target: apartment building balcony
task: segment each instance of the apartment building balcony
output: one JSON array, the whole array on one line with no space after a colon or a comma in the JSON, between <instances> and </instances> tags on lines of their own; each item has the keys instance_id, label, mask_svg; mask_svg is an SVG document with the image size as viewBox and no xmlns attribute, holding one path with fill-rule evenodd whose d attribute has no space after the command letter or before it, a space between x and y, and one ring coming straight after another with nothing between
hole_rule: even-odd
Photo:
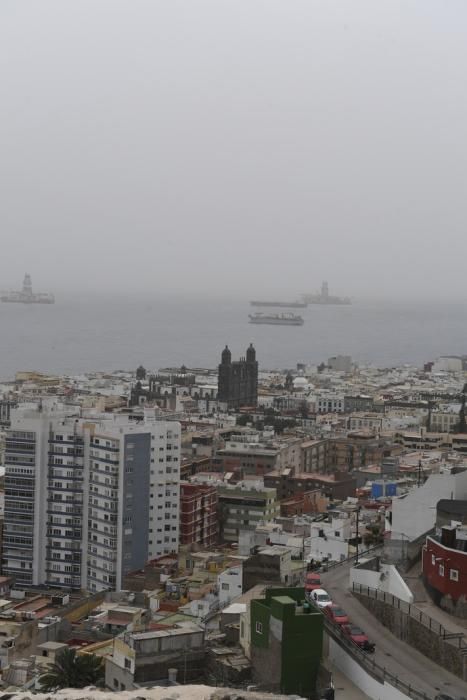
<instances>
[{"instance_id":1,"label":"apartment building balcony","mask_svg":"<svg viewBox=\"0 0 467 700\"><path fill-rule=\"evenodd\" d=\"M45 582L47 586L59 588L69 588L79 590L81 589L81 577L72 577L67 573L57 572L45 569L48 574L54 574L63 580L58 581L48 578ZM65 579L68 579L71 578L71 582L65 582Z\"/></svg>"}]
</instances>

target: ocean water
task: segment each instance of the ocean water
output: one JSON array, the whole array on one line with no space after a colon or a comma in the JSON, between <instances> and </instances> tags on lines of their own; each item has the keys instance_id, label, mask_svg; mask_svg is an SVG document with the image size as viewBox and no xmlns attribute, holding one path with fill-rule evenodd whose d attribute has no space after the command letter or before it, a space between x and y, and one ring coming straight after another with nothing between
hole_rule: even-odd
<instances>
[{"instance_id":1,"label":"ocean water","mask_svg":"<svg viewBox=\"0 0 467 700\"><path fill-rule=\"evenodd\" d=\"M386 367L409 363L419 365L440 355L467 353L467 307L461 304L371 303L355 303L351 306L312 306L295 311L304 317L306 323L300 327L250 325L247 316L253 311L247 302L216 299L128 299L105 297L89 298L58 298L56 305L38 305L0 304L0 379L12 378L17 370L35 370L53 373L75 373L97 370L132 369L142 363L149 369L185 364L189 367L213 367L217 365L224 345L229 343L234 359L243 354L251 341L255 345L260 366L264 368L294 368L297 362L318 363L335 354L350 354L356 362Z\"/></svg>"}]
</instances>

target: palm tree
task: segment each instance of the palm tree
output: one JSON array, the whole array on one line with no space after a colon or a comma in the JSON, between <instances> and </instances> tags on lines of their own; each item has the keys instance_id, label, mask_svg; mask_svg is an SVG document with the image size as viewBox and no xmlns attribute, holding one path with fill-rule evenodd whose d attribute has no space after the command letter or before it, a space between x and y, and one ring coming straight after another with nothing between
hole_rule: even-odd
<instances>
[{"instance_id":1,"label":"palm tree","mask_svg":"<svg viewBox=\"0 0 467 700\"><path fill-rule=\"evenodd\" d=\"M85 680L82 687L92 685L97 685L104 679L104 666L102 657L97 656L94 654L84 654L76 658L79 665L79 670L80 676Z\"/></svg>"},{"instance_id":2,"label":"palm tree","mask_svg":"<svg viewBox=\"0 0 467 700\"><path fill-rule=\"evenodd\" d=\"M50 692L60 688L82 688L91 685L96 685L103 679L104 673L104 668L102 663L102 659L92 654L87 654L79 656L76 655L76 650L71 648L67 648L58 653L55 661L47 672L40 677L41 689L46 692Z\"/></svg>"}]
</instances>

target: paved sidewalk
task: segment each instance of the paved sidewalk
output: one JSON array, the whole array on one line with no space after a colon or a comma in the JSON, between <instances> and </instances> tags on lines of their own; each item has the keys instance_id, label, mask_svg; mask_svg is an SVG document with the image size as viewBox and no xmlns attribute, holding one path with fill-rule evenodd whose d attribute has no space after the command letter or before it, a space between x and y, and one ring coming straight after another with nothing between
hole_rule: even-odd
<instances>
[{"instance_id":1,"label":"paved sidewalk","mask_svg":"<svg viewBox=\"0 0 467 700\"><path fill-rule=\"evenodd\" d=\"M332 664L328 664L328 668L332 672L335 689L335 700L370 700L368 696L365 694L356 686L338 669Z\"/></svg>"}]
</instances>

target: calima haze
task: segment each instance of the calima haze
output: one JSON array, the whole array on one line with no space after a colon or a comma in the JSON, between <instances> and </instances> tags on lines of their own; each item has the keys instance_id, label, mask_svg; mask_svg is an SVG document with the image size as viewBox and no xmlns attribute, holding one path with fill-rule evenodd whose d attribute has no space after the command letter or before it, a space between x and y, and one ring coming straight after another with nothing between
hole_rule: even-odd
<instances>
[{"instance_id":1,"label":"calima haze","mask_svg":"<svg viewBox=\"0 0 467 700\"><path fill-rule=\"evenodd\" d=\"M336 292L359 298L465 299L467 120L467 5L460 0L442 1L362 0L224 0L126 0L43 0L33 3L3 0L0 9L1 159L0 288L17 287L28 270L38 288L64 294L87 291L130 294L235 296L296 294L317 288L327 278Z\"/></svg>"},{"instance_id":2,"label":"calima haze","mask_svg":"<svg viewBox=\"0 0 467 700\"><path fill-rule=\"evenodd\" d=\"M165 700L467 700L467 138L467 1L459 0L0 0L0 700L56 699Z\"/></svg>"}]
</instances>

